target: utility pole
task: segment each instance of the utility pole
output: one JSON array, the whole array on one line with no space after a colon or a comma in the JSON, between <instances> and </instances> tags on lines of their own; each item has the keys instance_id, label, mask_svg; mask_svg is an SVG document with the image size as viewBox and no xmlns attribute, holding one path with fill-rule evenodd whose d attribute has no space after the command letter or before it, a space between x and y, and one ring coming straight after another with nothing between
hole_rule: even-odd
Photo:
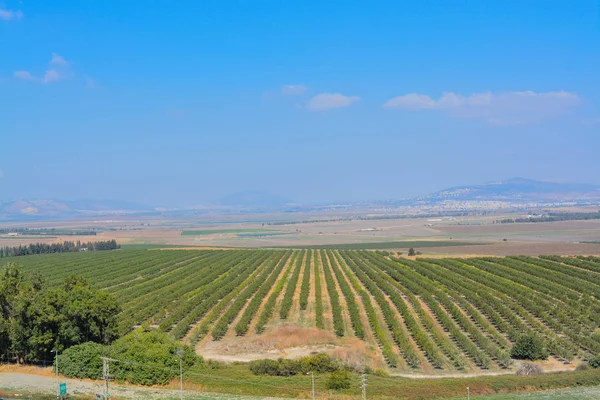
<instances>
[{"instance_id":1,"label":"utility pole","mask_svg":"<svg viewBox=\"0 0 600 400\"><path fill-rule=\"evenodd\" d=\"M54 349L55 350L51 350L51 352L55 353L55 366L56 382L57 386L56 399L59 400L60 398L60 385L58 373L58 367L59 369L58 360L58 350Z\"/></svg>"},{"instance_id":2,"label":"utility pole","mask_svg":"<svg viewBox=\"0 0 600 400\"><path fill-rule=\"evenodd\" d=\"M314 372L311 372L312 382L312 400L315 400L315 385L314 376Z\"/></svg>"},{"instance_id":3,"label":"utility pole","mask_svg":"<svg viewBox=\"0 0 600 400\"><path fill-rule=\"evenodd\" d=\"M468 400L470 400L470 387L467 387Z\"/></svg>"},{"instance_id":4,"label":"utility pole","mask_svg":"<svg viewBox=\"0 0 600 400\"><path fill-rule=\"evenodd\" d=\"M101 357L101 358L103 362L103 373L102 377L105 381L105 386L104 399L106 400L110 399L109 388L109 382L111 379L110 375L109 362L112 361L117 361L107 357Z\"/></svg>"},{"instance_id":5,"label":"utility pole","mask_svg":"<svg viewBox=\"0 0 600 400\"><path fill-rule=\"evenodd\" d=\"M363 400L366 400L366 395L367 379L366 374L363 373L361 376L361 382L362 396Z\"/></svg>"},{"instance_id":6,"label":"utility pole","mask_svg":"<svg viewBox=\"0 0 600 400\"><path fill-rule=\"evenodd\" d=\"M177 357L178 355L180 370L180 400L183 400L183 392L182 365L182 359L183 353L182 349L178 349L176 352Z\"/></svg>"}]
</instances>

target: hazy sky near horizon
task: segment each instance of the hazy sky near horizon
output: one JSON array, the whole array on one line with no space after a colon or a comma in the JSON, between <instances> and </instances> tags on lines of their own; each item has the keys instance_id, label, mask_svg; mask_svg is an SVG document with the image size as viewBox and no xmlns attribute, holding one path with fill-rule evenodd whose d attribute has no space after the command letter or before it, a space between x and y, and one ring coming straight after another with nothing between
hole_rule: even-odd
<instances>
[{"instance_id":1,"label":"hazy sky near horizon","mask_svg":"<svg viewBox=\"0 0 600 400\"><path fill-rule=\"evenodd\" d=\"M600 183L600 2L591 0L451 1L325 1L321 0L189 1L0 1L0 201L21 198L110 198L166 206L192 205L212 201L232 192L255 190L277 193L302 203L410 197L456 185L479 183L518 176L536 179Z\"/></svg>"}]
</instances>

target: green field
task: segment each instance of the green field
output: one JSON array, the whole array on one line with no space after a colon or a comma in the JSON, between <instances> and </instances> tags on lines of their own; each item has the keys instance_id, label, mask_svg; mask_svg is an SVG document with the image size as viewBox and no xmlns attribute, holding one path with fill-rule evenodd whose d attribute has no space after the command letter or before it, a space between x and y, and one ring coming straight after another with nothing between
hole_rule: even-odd
<instances>
[{"instance_id":1,"label":"green field","mask_svg":"<svg viewBox=\"0 0 600 400\"><path fill-rule=\"evenodd\" d=\"M182 231L181 236L201 236L219 234L233 234L256 233L263 233L267 234L272 233L276 233L278 232L270 229L255 228L253 229L213 229L191 230L186 230Z\"/></svg>"},{"instance_id":2,"label":"green field","mask_svg":"<svg viewBox=\"0 0 600 400\"><path fill-rule=\"evenodd\" d=\"M79 274L89 279L95 287L114 293L122 305L121 330L125 332L143 323L155 325L178 338L194 343L208 335L218 340L231 331L242 337L252 327L259 334L273 321L299 322L289 317L302 318L302 325L327 327L338 337L355 337L375 344L390 370L409 371L431 370L470 371L503 369L511 364L509 348L525 332L534 332L545 338L552 354L569 361L580 356L600 354L600 264L596 258L532 257L441 259L423 259L393 258L370 251L342 250L175 250L127 250L90 253L68 253L20 257L11 259L24 264L26 271L40 271L51 284L57 284L70 274ZM313 316L305 319L303 311L317 303L322 305ZM317 280L310 277L317 274L320 290L311 290ZM287 277L276 286L279 276Z\"/></svg>"},{"instance_id":3,"label":"green field","mask_svg":"<svg viewBox=\"0 0 600 400\"><path fill-rule=\"evenodd\" d=\"M346 244L315 245L299 246L293 246L297 249L328 249L351 250L372 250L395 249L404 249L413 248L417 249L421 248L438 247L466 246L473 245L483 245L489 243L479 242L453 241L446 241L442 240L438 241L433 240L431 241L402 241L380 242L346 243Z\"/></svg>"}]
</instances>

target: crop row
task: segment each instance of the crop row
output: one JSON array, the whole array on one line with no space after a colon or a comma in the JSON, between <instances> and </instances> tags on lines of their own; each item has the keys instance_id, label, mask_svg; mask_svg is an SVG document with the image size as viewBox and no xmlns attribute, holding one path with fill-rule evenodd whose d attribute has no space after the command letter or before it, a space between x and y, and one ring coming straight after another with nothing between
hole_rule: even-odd
<instances>
[{"instance_id":1,"label":"crop row","mask_svg":"<svg viewBox=\"0 0 600 400\"><path fill-rule=\"evenodd\" d=\"M322 253L324 275L325 277L326 285L330 300L333 322L334 333L339 337L344 336L345 329L342 317L342 309L340 304L339 297L335 283L331 272L329 259L326 253Z\"/></svg>"},{"instance_id":2,"label":"crop row","mask_svg":"<svg viewBox=\"0 0 600 400\"><path fill-rule=\"evenodd\" d=\"M301 310L306 310L308 304L308 300L310 288L310 270L311 270L310 266L313 254L313 250L309 250L306 263L304 269L302 282L301 287L299 304Z\"/></svg>"},{"instance_id":3,"label":"crop row","mask_svg":"<svg viewBox=\"0 0 600 400\"><path fill-rule=\"evenodd\" d=\"M220 340L226 333L229 326L245 305L250 297L254 295L257 290L263 285L265 281L270 275L274 275L273 271L276 263L281 256L281 252L278 252L271 255L269 260L261 273L242 291L215 325L212 331L213 340Z\"/></svg>"},{"instance_id":4,"label":"crop row","mask_svg":"<svg viewBox=\"0 0 600 400\"><path fill-rule=\"evenodd\" d=\"M266 303L265 304L256 324L255 329L256 333L263 333L265 329L266 324L273 314L275 309L276 302L278 297L281 292L294 265L294 261L298 256L298 252L294 252L282 277L279 281L275 286Z\"/></svg>"},{"instance_id":5,"label":"crop row","mask_svg":"<svg viewBox=\"0 0 600 400\"><path fill-rule=\"evenodd\" d=\"M284 267L289 257L289 252L284 253L282 251L272 262L278 262L277 266L274 271L262 285L256 293L246 308L242 316L235 327L236 333L239 337L245 335L248 331L249 325L259 308L266 295L272 288Z\"/></svg>"},{"instance_id":6,"label":"crop row","mask_svg":"<svg viewBox=\"0 0 600 400\"><path fill-rule=\"evenodd\" d=\"M293 298L299 278L302 265L303 261L305 257L306 251L301 251L296 260L296 267L291 277L288 282L280 308L280 319L287 319L292 306Z\"/></svg>"}]
</instances>

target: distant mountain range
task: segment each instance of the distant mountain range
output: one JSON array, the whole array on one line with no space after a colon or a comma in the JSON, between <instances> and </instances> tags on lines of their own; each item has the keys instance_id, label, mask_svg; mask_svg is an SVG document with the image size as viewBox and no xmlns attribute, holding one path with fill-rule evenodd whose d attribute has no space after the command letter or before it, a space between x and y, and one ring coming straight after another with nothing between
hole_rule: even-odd
<instances>
[{"instance_id":1,"label":"distant mountain range","mask_svg":"<svg viewBox=\"0 0 600 400\"><path fill-rule=\"evenodd\" d=\"M161 213L167 215L183 215L187 213L220 212L286 212L332 210L338 206L324 206L316 207L302 206L283 196L264 192L251 191L231 194L220 199L216 204L199 207L181 208L176 210L156 208L125 201L105 200L88 200L66 201L40 199L36 200L18 200L0 203L0 220L27 220L80 217L96 215L109 215ZM543 203L578 202L600 202L600 185L588 184L539 181L522 178L513 178L507 180L476 185L454 187L411 199L389 201L349 204L344 205L344 209L362 209L375 207L379 204L393 207L429 205L452 201L500 201L510 203L536 202Z\"/></svg>"},{"instance_id":2,"label":"distant mountain range","mask_svg":"<svg viewBox=\"0 0 600 400\"><path fill-rule=\"evenodd\" d=\"M132 202L112 200L86 200L66 201L42 199L27 200L23 199L8 202L0 203L0 219L8 220L15 219L35 219L76 217L90 215L123 214L128 214L155 211L152 207L137 204Z\"/></svg>"},{"instance_id":3,"label":"distant mountain range","mask_svg":"<svg viewBox=\"0 0 600 400\"><path fill-rule=\"evenodd\" d=\"M575 183L567 183L540 181L522 178L514 178L506 180L476 185L454 187L413 199L415 201L434 203L449 200L480 200L514 202L532 201L540 202L585 201L600 200L600 185Z\"/></svg>"}]
</instances>

